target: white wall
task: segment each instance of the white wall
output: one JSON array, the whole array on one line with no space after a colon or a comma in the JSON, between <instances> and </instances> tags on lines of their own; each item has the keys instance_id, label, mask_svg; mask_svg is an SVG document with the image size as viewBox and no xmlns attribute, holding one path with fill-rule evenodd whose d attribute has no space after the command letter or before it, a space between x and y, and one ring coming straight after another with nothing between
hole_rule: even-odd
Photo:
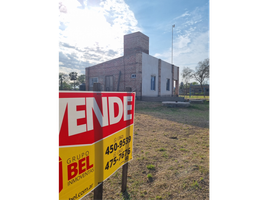
<instances>
[{"instance_id":1,"label":"white wall","mask_svg":"<svg viewBox=\"0 0 268 200\"><path fill-rule=\"evenodd\" d=\"M158 59L145 53L142 53L142 96L158 96ZM151 75L157 76L156 77L156 81L155 90L151 90Z\"/></svg>"},{"instance_id":2,"label":"white wall","mask_svg":"<svg viewBox=\"0 0 268 200\"><path fill-rule=\"evenodd\" d=\"M173 89L172 82L173 82L172 79L172 65L166 62L161 60L161 91L160 95L162 96L171 95L172 93L172 87ZM170 89L168 92L166 89L166 83L168 77L170 80Z\"/></svg>"}]
</instances>

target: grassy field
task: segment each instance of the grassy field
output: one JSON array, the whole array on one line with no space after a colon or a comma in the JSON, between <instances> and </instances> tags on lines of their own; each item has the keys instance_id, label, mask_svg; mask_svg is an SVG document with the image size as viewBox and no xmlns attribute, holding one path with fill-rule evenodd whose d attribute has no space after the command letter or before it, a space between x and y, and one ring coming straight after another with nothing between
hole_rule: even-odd
<instances>
[{"instance_id":1,"label":"grassy field","mask_svg":"<svg viewBox=\"0 0 268 200\"><path fill-rule=\"evenodd\" d=\"M133 160L129 162L127 186L127 191L124 195L120 192L121 188L122 169L121 168L103 184L103 199L190 199L209 199L209 103L199 104L194 104L187 108L169 108L163 107L161 103L155 102L148 102L136 101L134 133L134 139ZM93 192L83 199L87 200L93 199Z\"/></svg>"},{"instance_id":2,"label":"grassy field","mask_svg":"<svg viewBox=\"0 0 268 200\"><path fill-rule=\"evenodd\" d=\"M205 96L205 97L201 95L191 95L191 97L188 95L179 95L179 97L185 97L185 99L204 99L209 100L209 96Z\"/></svg>"}]
</instances>

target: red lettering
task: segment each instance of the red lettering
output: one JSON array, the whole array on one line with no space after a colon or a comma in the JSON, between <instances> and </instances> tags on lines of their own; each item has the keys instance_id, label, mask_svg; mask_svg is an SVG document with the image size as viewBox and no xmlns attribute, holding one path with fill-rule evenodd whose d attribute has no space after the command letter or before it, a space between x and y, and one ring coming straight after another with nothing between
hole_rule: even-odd
<instances>
[{"instance_id":1,"label":"red lettering","mask_svg":"<svg viewBox=\"0 0 268 200\"><path fill-rule=\"evenodd\" d=\"M77 163L75 162L71 164L70 164L66 167L68 167L68 180L72 179L73 178L77 175L78 172L77 167Z\"/></svg>"},{"instance_id":2,"label":"red lettering","mask_svg":"<svg viewBox=\"0 0 268 200\"><path fill-rule=\"evenodd\" d=\"M86 171L86 168L83 169L83 168L86 164L82 162L85 161L85 158L83 158L79 160L79 174L80 174Z\"/></svg>"},{"instance_id":3,"label":"red lettering","mask_svg":"<svg viewBox=\"0 0 268 200\"><path fill-rule=\"evenodd\" d=\"M75 178L79 173L79 175L81 174L87 170L92 168L93 166L93 164L90 165L90 163L89 156L88 156L86 157L85 157L81 159L77 162L72 163L67 166L68 167L67 171L68 169L68 180Z\"/></svg>"},{"instance_id":4,"label":"red lettering","mask_svg":"<svg viewBox=\"0 0 268 200\"><path fill-rule=\"evenodd\" d=\"M93 163L92 165L90 165L89 156L87 156L86 159L87 163L86 161L87 165L87 170L93 167Z\"/></svg>"}]
</instances>

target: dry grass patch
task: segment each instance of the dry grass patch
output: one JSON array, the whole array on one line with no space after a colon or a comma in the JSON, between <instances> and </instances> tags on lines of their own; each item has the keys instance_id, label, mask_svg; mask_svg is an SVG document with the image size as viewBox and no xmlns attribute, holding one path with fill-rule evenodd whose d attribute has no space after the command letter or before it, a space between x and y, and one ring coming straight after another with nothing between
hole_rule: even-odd
<instances>
[{"instance_id":1,"label":"dry grass patch","mask_svg":"<svg viewBox=\"0 0 268 200\"><path fill-rule=\"evenodd\" d=\"M124 195L120 192L121 190L122 169L118 169L118 171L104 183L104 187L103 199L192 199L209 199L209 115L209 107L208 103L202 104L195 104L194 107L184 108L169 108L163 107L160 103L136 101L136 109L134 131L134 139L133 160L129 162L127 191ZM93 192L83 199L86 200L93 199Z\"/></svg>"}]
</instances>

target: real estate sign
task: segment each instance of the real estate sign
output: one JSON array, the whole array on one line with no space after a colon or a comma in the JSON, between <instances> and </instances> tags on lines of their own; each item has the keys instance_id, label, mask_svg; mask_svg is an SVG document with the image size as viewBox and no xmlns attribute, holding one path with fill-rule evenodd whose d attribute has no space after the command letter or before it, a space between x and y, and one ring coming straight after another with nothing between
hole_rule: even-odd
<instances>
[{"instance_id":1,"label":"real estate sign","mask_svg":"<svg viewBox=\"0 0 268 200\"><path fill-rule=\"evenodd\" d=\"M120 167L132 159L133 143L134 110L135 102L135 93L129 92L59 92L59 199L73 200L82 198L110 176Z\"/></svg>"}]
</instances>

